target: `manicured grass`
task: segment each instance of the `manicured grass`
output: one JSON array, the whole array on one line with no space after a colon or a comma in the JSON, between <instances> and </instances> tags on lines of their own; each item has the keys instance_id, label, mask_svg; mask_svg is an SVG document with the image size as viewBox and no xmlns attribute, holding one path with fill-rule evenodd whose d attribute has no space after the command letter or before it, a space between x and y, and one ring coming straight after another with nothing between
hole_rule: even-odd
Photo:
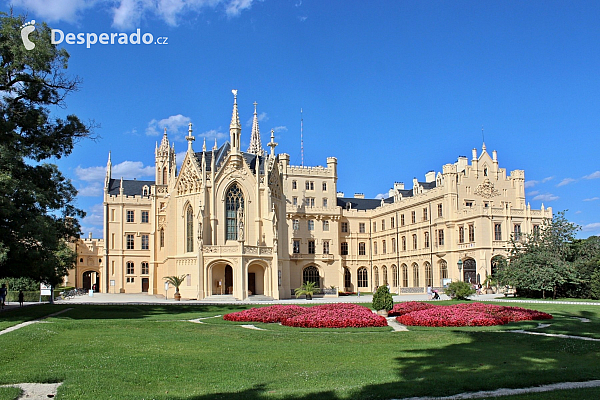
<instances>
[{"instance_id":1,"label":"manicured grass","mask_svg":"<svg viewBox=\"0 0 600 400\"><path fill-rule=\"evenodd\" d=\"M8 399L12 400L18 397L21 393L21 389L13 387L0 387L0 399Z\"/></svg>"},{"instance_id":2,"label":"manicured grass","mask_svg":"<svg viewBox=\"0 0 600 400\"><path fill-rule=\"evenodd\" d=\"M241 306L142 306L111 306L71 305L75 309L40 323L0 336L0 346L3 350L3 366L0 370L0 384L27 382L65 382L57 391L61 399L309 399L380 399L419 396L445 396L468 391L491 390L501 387L518 388L558 382L600 379L600 342L527 335L504 332L513 329L537 330L538 322L521 322L502 326L447 328L410 327L410 332L392 332L390 328L318 329L295 328L272 324L253 323L266 331L244 329L237 323L215 318L205 319L203 324L190 323L185 320L219 315L248 308ZM555 315L553 320L540 322L553 324L538 331L600 338L600 307L552 304L517 304L522 307L537 309ZM586 398L581 395L597 398L598 389L581 389L541 394L511 399ZM31 311L26 308L0 314L0 325L9 316L13 321L31 319ZM66 307L62 306L43 306L46 315ZM0 391L0 399L14 398ZM574 316L591 319L586 324Z\"/></svg>"}]
</instances>

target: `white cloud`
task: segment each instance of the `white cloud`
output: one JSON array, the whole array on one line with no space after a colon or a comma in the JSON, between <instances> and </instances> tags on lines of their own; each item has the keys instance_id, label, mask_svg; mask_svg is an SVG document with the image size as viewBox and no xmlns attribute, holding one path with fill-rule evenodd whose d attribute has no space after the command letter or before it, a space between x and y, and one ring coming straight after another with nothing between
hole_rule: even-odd
<instances>
[{"instance_id":1,"label":"white cloud","mask_svg":"<svg viewBox=\"0 0 600 400\"><path fill-rule=\"evenodd\" d=\"M540 182L536 181L536 180L525 181L524 186L525 188L529 188L533 187Z\"/></svg>"},{"instance_id":2,"label":"white cloud","mask_svg":"<svg viewBox=\"0 0 600 400\"><path fill-rule=\"evenodd\" d=\"M213 129L202 133L199 136L207 139L207 148L213 149L212 148L214 144L213 142L209 144L209 140L208 139L219 139L223 139L228 137L228 134L221 132L221 128L217 129Z\"/></svg>"},{"instance_id":3,"label":"white cloud","mask_svg":"<svg viewBox=\"0 0 600 400\"><path fill-rule=\"evenodd\" d=\"M534 196L539 194L540 193L537 189L536 191L532 191L526 194L529 196Z\"/></svg>"},{"instance_id":4,"label":"white cloud","mask_svg":"<svg viewBox=\"0 0 600 400\"><path fill-rule=\"evenodd\" d=\"M557 187L563 186L571 183L576 181L576 179L570 178L564 178L558 185L557 183Z\"/></svg>"},{"instance_id":5,"label":"white cloud","mask_svg":"<svg viewBox=\"0 0 600 400\"><path fill-rule=\"evenodd\" d=\"M288 131L287 127L285 126L277 126L273 128L272 128L275 134L276 133L280 132L284 132Z\"/></svg>"},{"instance_id":6,"label":"white cloud","mask_svg":"<svg viewBox=\"0 0 600 400\"><path fill-rule=\"evenodd\" d=\"M76 190L78 191L77 195L83 197L92 197L101 196L103 193L103 185L99 182L95 182L91 184L78 189Z\"/></svg>"},{"instance_id":7,"label":"white cloud","mask_svg":"<svg viewBox=\"0 0 600 400\"><path fill-rule=\"evenodd\" d=\"M540 194L534 197L532 200L537 201L553 201L559 199L559 197L555 195L548 193L546 194Z\"/></svg>"},{"instance_id":8,"label":"white cloud","mask_svg":"<svg viewBox=\"0 0 600 400\"><path fill-rule=\"evenodd\" d=\"M600 200L600 197L591 197L593 198L589 198L582 200L587 202L589 201L593 201Z\"/></svg>"},{"instance_id":9,"label":"white cloud","mask_svg":"<svg viewBox=\"0 0 600 400\"><path fill-rule=\"evenodd\" d=\"M583 178L586 179L599 179L600 177L600 171L595 171L595 172L589 175L584 176Z\"/></svg>"},{"instance_id":10,"label":"white cloud","mask_svg":"<svg viewBox=\"0 0 600 400\"><path fill-rule=\"evenodd\" d=\"M549 176L551 177L547 177L542 180L542 183L545 183L549 181L554 179L554 176Z\"/></svg>"},{"instance_id":11,"label":"white cloud","mask_svg":"<svg viewBox=\"0 0 600 400\"><path fill-rule=\"evenodd\" d=\"M178 114L169 117L161 120L154 119L150 121L146 130L146 135L152 136L156 136L164 134L164 128L167 128L167 134L176 136L183 132L187 133L188 125L191 121L191 118Z\"/></svg>"},{"instance_id":12,"label":"white cloud","mask_svg":"<svg viewBox=\"0 0 600 400\"><path fill-rule=\"evenodd\" d=\"M92 236L95 238L99 238L103 237L103 204L99 203L94 205L88 209L86 216L81 221L81 228L85 238L89 232L92 232Z\"/></svg>"},{"instance_id":13,"label":"white cloud","mask_svg":"<svg viewBox=\"0 0 600 400\"><path fill-rule=\"evenodd\" d=\"M600 223L589 223L591 224L587 224L582 227L582 231L600 231Z\"/></svg>"},{"instance_id":14,"label":"white cloud","mask_svg":"<svg viewBox=\"0 0 600 400\"><path fill-rule=\"evenodd\" d=\"M257 114L257 118L258 122L266 121L269 119L266 112L262 112ZM253 121L253 117L252 117L247 120L246 125L248 127L252 126Z\"/></svg>"},{"instance_id":15,"label":"white cloud","mask_svg":"<svg viewBox=\"0 0 600 400\"><path fill-rule=\"evenodd\" d=\"M225 2L225 10L226 14L230 17L234 17L239 15L242 10L248 9L251 7L253 0L230 0Z\"/></svg>"},{"instance_id":16,"label":"white cloud","mask_svg":"<svg viewBox=\"0 0 600 400\"><path fill-rule=\"evenodd\" d=\"M386 193L380 193L375 196L375 199L385 199L389 197L390 196Z\"/></svg>"},{"instance_id":17,"label":"white cloud","mask_svg":"<svg viewBox=\"0 0 600 400\"><path fill-rule=\"evenodd\" d=\"M38 17L42 18L47 22L66 21L71 22L75 22L84 10L93 6L99 1L97 0L62 0L58 1L38 0L12 0L12 6L20 7L28 11L33 13Z\"/></svg>"},{"instance_id":18,"label":"white cloud","mask_svg":"<svg viewBox=\"0 0 600 400\"><path fill-rule=\"evenodd\" d=\"M154 176L155 172L153 166L148 166L144 167L143 163L139 161L125 161L119 164L113 165L111 173L112 178L120 178L129 179ZM106 174L106 167L93 167L83 168L79 166L75 169L75 173L78 179L87 182L96 183L100 184L104 181Z\"/></svg>"},{"instance_id":19,"label":"white cloud","mask_svg":"<svg viewBox=\"0 0 600 400\"><path fill-rule=\"evenodd\" d=\"M106 167L94 167L82 168L78 165L75 170L75 173L78 179L88 182L101 181L105 178L106 174Z\"/></svg>"}]
</instances>

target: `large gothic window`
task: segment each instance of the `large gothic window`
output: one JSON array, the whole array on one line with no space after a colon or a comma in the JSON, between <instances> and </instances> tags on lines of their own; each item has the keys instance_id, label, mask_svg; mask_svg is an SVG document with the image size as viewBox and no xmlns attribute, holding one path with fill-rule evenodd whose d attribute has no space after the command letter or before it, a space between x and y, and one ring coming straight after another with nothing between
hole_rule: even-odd
<instances>
[{"instance_id":1,"label":"large gothic window","mask_svg":"<svg viewBox=\"0 0 600 400\"><path fill-rule=\"evenodd\" d=\"M186 251L189 252L193 252L194 250L193 233L193 210L191 206L188 206L186 213Z\"/></svg>"},{"instance_id":2,"label":"large gothic window","mask_svg":"<svg viewBox=\"0 0 600 400\"><path fill-rule=\"evenodd\" d=\"M320 277L318 269L314 266L307 266L303 271L303 283L312 282L316 283L316 287L320 287Z\"/></svg>"},{"instance_id":3,"label":"large gothic window","mask_svg":"<svg viewBox=\"0 0 600 400\"><path fill-rule=\"evenodd\" d=\"M226 200L226 240L238 240L238 228L239 224L238 217L238 210L244 210L244 200L242 191L235 182L227 191ZM240 211L240 216L244 215Z\"/></svg>"},{"instance_id":4,"label":"large gothic window","mask_svg":"<svg viewBox=\"0 0 600 400\"><path fill-rule=\"evenodd\" d=\"M368 272L366 268L362 267L358 269L357 274L358 287L367 288L368 286Z\"/></svg>"}]
</instances>

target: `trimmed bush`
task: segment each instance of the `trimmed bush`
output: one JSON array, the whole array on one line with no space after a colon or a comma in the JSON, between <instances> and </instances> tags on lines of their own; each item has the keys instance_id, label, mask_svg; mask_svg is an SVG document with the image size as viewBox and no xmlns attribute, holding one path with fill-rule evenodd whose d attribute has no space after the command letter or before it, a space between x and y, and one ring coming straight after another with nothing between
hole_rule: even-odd
<instances>
[{"instance_id":1,"label":"trimmed bush","mask_svg":"<svg viewBox=\"0 0 600 400\"><path fill-rule=\"evenodd\" d=\"M40 299L40 291L38 290L36 291L24 291L24 301L27 302L38 302ZM18 296L19 292L17 291L8 291L7 293L7 297L6 301L11 302L17 302L18 304Z\"/></svg>"},{"instance_id":2,"label":"trimmed bush","mask_svg":"<svg viewBox=\"0 0 600 400\"><path fill-rule=\"evenodd\" d=\"M454 300L467 300L469 296L475 294L476 292L469 283L460 281L452 281L445 290L445 293L449 296Z\"/></svg>"},{"instance_id":3,"label":"trimmed bush","mask_svg":"<svg viewBox=\"0 0 600 400\"><path fill-rule=\"evenodd\" d=\"M393 305L393 300L392 296L389 291L388 287L384 285L385 286L380 286L377 290L373 295L372 306L374 310L384 310L388 311L392 309L394 304Z\"/></svg>"}]
</instances>

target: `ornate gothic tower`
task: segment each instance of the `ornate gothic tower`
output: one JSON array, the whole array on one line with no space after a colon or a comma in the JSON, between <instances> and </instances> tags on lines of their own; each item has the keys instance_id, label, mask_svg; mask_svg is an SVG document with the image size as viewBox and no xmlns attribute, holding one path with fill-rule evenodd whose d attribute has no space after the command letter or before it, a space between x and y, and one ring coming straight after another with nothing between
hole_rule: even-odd
<instances>
[{"instance_id":1,"label":"ornate gothic tower","mask_svg":"<svg viewBox=\"0 0 600 400\"><path fill-rule=\"evenodd\" d=\"M156 171L155 176L155 181L156 185L168 185L172 182L174 182L176 171L176 163L174 145L171 148L167 135L167 130L165 127L163 137L159 148L158 144L155 151L155 165Z\"/></svg>"},{"instance_id":2,"label":"ornate gothic tower","mask_svg":"<svg viewBox=\"0 0 600 400\"><path fill-rule=\"evenodd\" d=\"M256 107L258 103L254 102L254 112L252 129L251 136L250 144L247 153L254 154L260 156L264 156L265 152L262 146L260 135L258 120L257 111Z\"/></svg>"}]
</instances>

